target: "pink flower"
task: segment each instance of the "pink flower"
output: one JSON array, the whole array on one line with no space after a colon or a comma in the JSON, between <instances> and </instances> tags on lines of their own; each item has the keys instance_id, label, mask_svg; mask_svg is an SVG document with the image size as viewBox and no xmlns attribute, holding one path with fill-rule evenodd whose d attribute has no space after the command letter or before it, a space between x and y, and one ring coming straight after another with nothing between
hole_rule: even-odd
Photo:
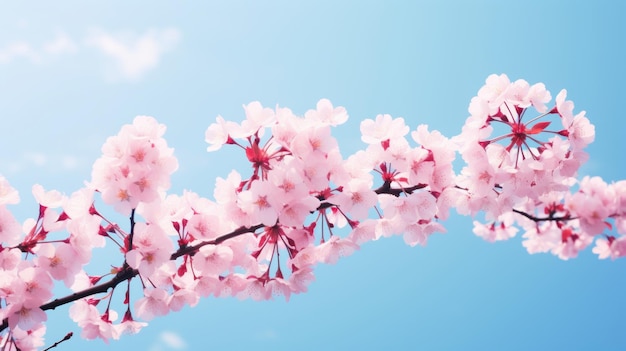
<instances>
[{"instance_id":1,"label":"pink flower","mask_svg":"<svg viewBox=\"0 0 626 351\"><path fill-rule=\"evenodd\" d=\"M106 242L103 236L99 235L101 226L101 217L89 215L70 220L67 224L67 230L70 234L70 243L77 254L76 259L82 263L86 263L90 261L92 256L92 250L96 247L104 247Z\"/></svg>"},{"instance_id":2,"label":"pink flower","mask_svg":"<svg viewBox=\"0 0 626 351\"><path fill-rule=\"evenodd\" d=\"M292 292L291 284L290 286L289 281L282 278L273 278L268 281L265 285L267 293L271 297L280 296L284 296L286 301L288 302Z\"/></svg>"},{"instance_id":3,"label":"pink flower","mask_svg":"<svg viewBox=\"0 0 626 351\"><path fill-rule=\"evenodd\" d=\"M73 284L75 275L80 271L82 262L76 259L79 255L70 244L61 243L57 245L47 244L39 245L36 251L37 257L37 264L41 267L45 268L54 279L59 280L64 280L65 285L69 287Z\"/></svg>"},{"instance_id":4,"label":"pink flower","mask_svg":"<svg viewBox=\"0 0 626 351\"><path fill-rule=\"evenodd\" d=\"M4 205L0 205L0 243L3 243L4 245L13 246L17 245L20 241L22 230L20 223L16 220L11 212L6 209Z\"/></svg>"},{"instance_id":5,"label":"pink flower","mask_svg":"<svg viewBox=\"0 0 626 351\"><path fill-rule=\"evenodd\" d=\"M259 130L259 137L261 137L263 133L263 129L272 125L275 120L275 113L273 109L263 107L260 102L255 101L243 106L244 110L245 110L246 118L241 125L241 134L233 133L233 138L244 138L254 134Z\"/></svg>"},{"instance_id":6,"label":"pink flower","mask_svg":"<svg viewBox=\"0 0 626 351\"><path fill-rule=\"evenodd\" d=\"M25 301L29 300L40 304L50 299L53 295L52 291L53 287L53 282L49 275L45 267L27 266L24 264L19 267L18 275L20 287L19 288L19 297L15 296L17 299Z\"/></svg>"},{"instance_id":7,"label":"pink flower","mask_svg":"<svg viewBox=\"0 0 626 351\"><path fill-rule=\"evenodd\" d=\"M196 271L203 276L217 276L222 273L229 271L232 267L233 255L233 250L229 247L225 245L206 245L201 247L197 254L193 256L193 266Z\"/></svg>"},{"instance_id":8,"label":"pink flower","mask_svg":"<svg viewBox=\"0 0 626 351\"><path fill-rule=\"evenodd\" d=\"M69 315L71 319L75 322L79 323L84 320L95 318L99 318L100 315L96 307L92 304L86 299L82 299L74 302L69 309Z\"/></svg>"},{"instance_id":9,"label":"pink flower","mask_svg":"<svg viewBox=\"0 0 626 351\"><path fill-rule=\"evenodd\" d=\"M432 220L437 210L436 200L429 192L415 192L404 197L398 197L387 194L381 194L378 196L381 207L384 211L385 217L394 222L394 227L397 231L401 231L407 225L416 223L419 219L428 220Z\"/></svg>"},{"instance_id":10,"label":"pink flower","mask_svg":"<svg viewBox=\"0 0 626 351\"><path fill-rule=\"evenodd\" d=\"M278 212L282 206L280 200L276 195L276 187L268 182L260 182L259 181L252 183L250 190L246 190L239 193L238 200L239 207L250 217L263 224L269 226L273 226L278 221Z\"/></svg>"},{"instance_id":11,"label":"pink flower","mask_svg":"<svg viewBox=\"0 0 626 351\"><path fill-rule=\"evenodd\" d=\"M499 75L491 74L486 80L485 84L478 92L477 96L488 103L490 115L495 114L498 110L499 107L506 98L511 83L508 77L504 74Z\"/></svg>"},{"instance_id":12,"label":"pink flower","mask_svg":"<svg viewBox=\"0 0 626 351\"><path fill-rule=\"evenodd\" d=\"M417 221L417 217L418 211L406 197L400 197L388 194L379 194L378 197L381 209L383 210L384 218L391 220L399 220L404 223Z\"/></svg>"},{"instance_id":13,"label":"pink flower","mask_svg":"<svg viewBox=\"0 0 626 351\"><path fill-rule=\"evenodd\" d=\"M296 256L289 260L288 265L293 265L297 267L301 267L312 266L320 261L319 251L318 253L317 247L312 244L308 246L300 249L296 255Z\"/></svg>"},{"instance_id":14,"label":"pink flower","mask_svg":"<svg viewBox=\"0 0 626 351\"><path fill-rule=\"evenodd\" d=\"M205 132L205 141L210 145L207 147L207 151L210 152L219 150L222 146L228 142L229 138L229 133L233 130L238 127L234 122L229 121L225 121L222 116L216 116L216 122L210 125Z\"/></svg>"},{"instance_id":15,"label":"pink flower","mask_svg":"<svg viewBox=\"0 0 626 351\"><path fill-rule=\"evenodd\" d=\"M170 310L176 312L180 311L183 307L187 305L192 307L196 306L199 301L199 294L194 290L194 286L191 286L187 288L181 288L175 289L173 293L170 297L168 301L168 306Z\"/></svg>"},{"instance_id":16,"label":"pink flower","mask_svg":"<svg viewBox=\"0 0 626 351\"><path fill-rule=\"evenodd\" d=\"M169 295L165 290L158 288L144 288L144 296L135 303L135 311L140 318L148 321L158 316L166 315L169 311L169 307L167 303Z\"/></svg>"},{"instance_id":17,"label":"pink flower","mask_svg":"<svg viewBox=\"0 0 626 351\"><path fill-rule=\"evenodd\" d=\"M598 238L596 241L596 246L592 250L592 252L598 255L600 259L605 259L609 257L613 260L617 258L626 256L626 236L623 236L616 238L612 236L608 236L605 238Z\"/></svg>"},{"instance_id":18,"label":"pink flower","mask_svg":"<svg viewBox=\"0 0 626 351\"><path fill-rule=\"evenodd\" d=\"M574 150L578 150L582 149L595 140L595 128L589 121L585 116L585 112L583 111L575 116L570 124L566 126L568 133L568 138L571 143Z\"/></svg>"},{"instance_id":19,"label":"pink flower","mask_svg":"<svg viewBox=\"0 0 626 351\"><path fill-rule=\"evenodd\" d=\"M548 252L555 248L559 243L561 239L561 233L557 226L552 222L545 223L538 226L533 222L524 226L526 230L522 237L525 239L522 244L527 250L531 254Z\"/></svg>"},{"instance_id":20,"label":"pink flower","mask_svg":"<svg viewBox=\"0 0 626 351\"><path fill-rule=\"evenodd\" d=\"M46 192L44 188L40 184L36 184L32 186L32 192L37 202L42 206L46 207L55 208L60 207L64 200L64 196L58 191L54 190L48 191Z\"/></svg>"},{"instance_id":21,"label":"pink flower","mask_svg":"<svg viewBox=\"0 0 626 351\"><path fill-rule=\"evenodd\" d=\"M35 328L47 320L47 315L40 307L41 302L31 299L27 299L20 303L13 303L7 306L6 317L8 320L9 327L13 328L17 327L23 330L30 330Z\"/></svg>"},{"instance_id":22,"label":"pink flower","mask_svg":"<svg viewBox=\"0 0 626 351\"><path fill-rule=\"evenodd\" d=\"M105 202L112 205L123 214L128 215L132 209L136 208L139 202L147 202L158 198L159 192L170 187L169 177L178 167L177 161L173 154L173 149L168 148L166 143L162 136L165 130L165 126L161 125L152 117L140 116L134 119L133 125L125 125L117 136L109 138L103 147L103 156L94 162L91 186L102 193L102 197Z\"/></svg>"},{"instance_id":23,"label":"pink flower","mask_svg":"<svg viewBox=\"0 0 626 351\"><path fill-rule=\"evenodd\" d=\"M580 228L588 235L596 235L601 233L607 226L606 222L609 216L613 214L616 210L614 206L614 197L610 187L599 177L584 177L580 183L580 188L578 192L566 198L565 203L565 207L574 214L575 217L579 217Z\"/></svg>"},{"instance_id":24,"label":"pink flower","mask_svg":"<svg viewBox=\"0 0 626 351\"><path fill-rule=\"evenodd\" d=\"M220 287L213 293L217 297L224 297L235 296L245 289L246 289L248 283L246 278L242 274L236 273L232 273L225 276L221 281Z\"/></svg>"},{"instance_id":25,"label":"pink flower","mask_svg":"<svg viewBox=\"0 0 626 351\"><path fill-rule=\"evenodd\" d=\"M306 159L294 159L292 166L298 170L301 179L305 187L306 187L312 192L318 192L328 188L329 179L332 175L332 171L339 169L342 161L340 154L336 150L325 156L315 155Z\"/></svg>"},{"instance_id":26,"label":"pink flower","mask_svg":"<svg viewBox=\"0 0 626 351\"><path fill-rule=\"evenodd\" d=\"M557 94L555 101L555 106L551 112L555 112L559 114L563 120L563 125L569 125L569 124L573 118L573 113L574 105L572 101L566 100L567 91L564 89Z\"/></svg>"},{"instance_id":27,"label":"pink flower","mask_svg":"<svg viewBox=\"0 0 626 351\"><path fill-rule=\"evenodd\" d=\"M117 319L117 313L112 310L108 310L107 314L102 316L98 315L97 317L79 322L79 326L82 328L81 337L90 340L99 338L108 343L108 340L113 339L117 340L120 336L120 329L115 325L112 322Z\"/></svg>"},{"instance_id":28,"label":"pink flower","mask_svg":"<svg viewBox=\"0 0 626 351\"><path fill-rule=\"evenodd\" d=\"M326 155L332 150L338 148L337 142L331 135L331 131L329 126L320 126L322 127L308 128L296 134L291 142L291 150L294 156L304 159L308 158L313 153L320 153L320 156Z\"/></svg>"},{"instance_id":29,"label":"pink flower","mask_svg":"<svg viewBox=\"0 0 626 351\"><path fill-rule=\"evenodd\" d=\"M549 91L547 91L545 85L542 83L538 83L531 86L528 92L527 99L538 112L543 113L547 112L547 108L545 104L551 100L551 95Z\"/></svg>"},{"instance_id":30,"label":"pink flower","mask_svg":"<svg viewBox=\"0 0 626 351\"><path fill-rule=\"evenodd\" d=\"M308 286L311 282L315 280L312 268L309 264L304 266L300 266L296 269L294 269L291 275L288 280L293 292L298 293L306 292Z\"/></svg>"},{"instance_id":31,"label":"pink flower","mask_svg":"<svg viewBox=\"0 0 626 351\"><path fill-rule=\"evenodd\" d=\"M522 79L519 79L509 85L506 95L506 99L514 104L519 106L525 108L531 105L528 97L530 86L528 82Z\"/></svg>"},{"instance_id":32,"label":"pink flower","mask_svg":"<svg viewBox=\"0 0 626 351\"><path fill-rule=\"evenodd\" d=\"M186 227L188 233L198 240L210 240L214 239L218 236L219 232L220 226L219 227L220 219L216 215L212 215L203 213L195 213L189 220Z\"/></svg>"},{"instance_id":33,"label":"pink flower","mask_svg":"<svg viewBox=\"0 0 626 351\"><path fill-rule=\"evenodd\" d=\"M273 124L271 128L272 134L272 138L282 147L289 148L292 140L297 133L311 125L316 124L315 122L295 116L291 110L287 108L282 108L276 107L276 123Z\"/></svg>"},{"instance_id":34,"label":"pink flower","mask_svg":"<svg viewBox=\"0 0 626 351\"><path fill-rule=\"evenodd\" d=\"M403 138L409 131L409 127L405 125L403 118L397 118L393 119L389 114L381 115L377 115L375 120L367 119L361 122L360 128L362 135L362 141L369 144L375 144L387 140L395 140L399 138Z\"/></svg>"},{"instance_id":35,"label":"pink flower","mask_svg":"<svg viewBox=\"0 0 626 351\"><path fill-rule=\"evenodd\" d=\"M334 193L328 200L330 202L336 205L345 213L349 213L352 220L362 220L368 217L368 213L376 205L378 198L377 194L372 189L372 184L371 179L352 179L344 186L342 191Z\"/></svg>"},{"instance_id":36,"label":"pink flower","mask_svg":"<svg viewBox=\"0 0 626 351\"><path fill-rule=\"evenodd\" d=\"M318 101L316 106L316 110L310 110L305 113L305 119L311 119L317 122L327 125L336 126L344 123L348 120L348 115L344 107L333 107L332 103L327 99L322 99Z\"/></svg>"},{"instance_id":37,"label":"pink flower","mask_svg":"<svg viewBox=\"0 0 626 351\"><path fill-rule=\"evenodd\" d=\"M271 296L271 291L267 288L265 284L265 280L254 276L250 276L245 280L246 285L236 296L240 299L245 299L250 298L256 301L268 300Z\"/></svg>"},{"instance_id":38,"label":"pink flower","mask_svg":"<svg viewBox=\"0 0 626 351\"><path fill-rule=\"evenodd\" d=\"M84 216L90 216L90 209L93 204L94 200L93 198L94 190L90 188L86 187L78 190L73 193L69 198L65 198L62 207L64 212L72 219L77 219Z\"/></svg>"},{"instance_id":39,"label":"pink flower","mask_svg":"<svg viewBox=\"0 0 626 351\"><path fill-rule=\"evenodd\" d=\"M594 239L590 236L579 233L574 232L573 228L565 227L561 229L561 241L552 249L552 253L556 255L560 258L564 260L568 260L570 258L576 258L579 252L586 248Z\"/></svg>"},{"instance_id":40,"label":"pink flower","mask_svg":"<svg viewBox=\"0 0 626 351\"><path fill-rule=\"evenodd\" d=\"M136 223L134 228L133 247L126 255L126 261L133 269L138 269L140 274L148 279L163 263L168 262L173 251L173 245L171 240L159 226L155 225L150 225L143 223Z\"/></svg>"},{"instance_id":41,"label":"pink flower","mask_svg":"<svg viewBox=\"0 0 626 351\"><path fill-rule=\"evenodd\" d=\"M211 276L203 275L198 277L196 281L195 290L201 297L207 297L211 295L216 293L221 287L221 283L217 276Z\"/></svg>"},{"instance_id":42,"label":"pink flower","mask_svg":"<svg viewBox=\"0 0 626 351\"><path fill-rule=\"evenodd\" d=\"M306 195L301 198L292 200L284 204L278 216L279 221L282 225L294 227L301 226L304 222L307 216L308 216L317 209L320 203L320 200L310 195Z\"/></svg>"},{"instance_id":43,"label":"pink flower","mask_svg":"<svg viewBox=\"0 0 626 351\"><path fill-rule=\"evenodd\" d=\"M121 323L115 326L117 334L121 335L124 334L136 334L143 328L148 325L148 323L142 322L137 321L133 319L128 309Z\"/></svg>"},{"instance_id":44,"label":"pink flower","mask_svg":"<svg viewBox=\"0 0 626 351\"><path fill-rule=\"evenodd\" d=\"M499 217L498 220L499 223L495 222L488 224L483 224L477 221L473 221L474 227L473 232L478 236L489 242L501 241L502 240L507 240L515 236L518 230L513 224L514 221L512 216L510 214L506 214Z\"/></svg>"},{"instance_id":45,"label":"pink flower","mask_svg":"<svg viewBox=\"0 0 626 351\"><path fill-rule=\"evenodd\" d=\"M19 203L19 195L17 191L11 186L6 178L0 175L0 206L3 206L7 204L15 204Z\"/></svg>"},{"instance_id":46,"label":"pink flower","mask_svg":"<svg viewBox=\"0 0 626 351\"><path fill-rule=\"evenodd\" d=\"M0 267L2 271L7 272L14 270L21 261L21 251L18 249L2 248L4 249L0 249ZM0 284L0 291L2 288L2 284Z\"/></svg>"},{"instance_id":47,"label":"pink flower","mask_svg":"<svg viewBox=\"0 0 626 351\"><path fill-rule=\"evenodd\" d=\"M13 328L11 332L17 348L22 351L31 351L39 350L44 344L44 337L46 330L45 324L40 324L31 329L25 330L18 328ZM0 336L0 342L3 346L8 344L2 343L2 339ZM12 350L10 347L8 350Z\"/></svg>"},{"instance_id":48,"label":"pink flower","mask_svg":"<svg viewBox=\"0 0 626 351\"><path fill-rule=\"evenodd\" d=\"M428 237L434 233L437 232L445 233L446 231L444 227L440 223L433 221L428 222L416 223L410 225L405 228L403 238L406 244L413 246L420 244L421 246L425 246L427 242Z\"/></svg>"},{"instance_id":49,"label":"pink flower","mask_svg":"<svg viewBox=\"0 0 626 351\"><path fill-rule=\"evenodd\" d=\"M320 262L332 264L336 263L340 257L346 257L350 255L355 251L359 249L359 246L350 240L348 239L343 239L336 236L332 236L331 238L316 248L317 253L317 257Z\"/></svg>"},{"instance_id":50,"label":"pink flower","mask_svg":"<svg viewBox=\"0 0 626 351\"><path fill-rule=\"evenodd\" d=\"M376 239L375 230L376 230L377 220L368 219L364 221L357 224L352 230L349 236L349 240L353 242L358 245L361 245L366 242L371 241Z\"/></svg>"}]
</instances>

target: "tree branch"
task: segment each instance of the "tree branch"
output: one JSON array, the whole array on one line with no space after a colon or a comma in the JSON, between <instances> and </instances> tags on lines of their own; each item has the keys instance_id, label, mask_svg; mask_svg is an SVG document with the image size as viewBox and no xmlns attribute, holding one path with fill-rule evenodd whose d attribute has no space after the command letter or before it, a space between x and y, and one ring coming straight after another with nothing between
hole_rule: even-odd
<instances>
[{"instance_id":1,"label":"tree branch","mask_svg":"<svg viewBox=\"0 0 626 351\"><path fill-rule=\"evenodd\" d=\"M111 288L115 287L122 282L132 278L139 274L138 270L132 268L124 263L124 268L114 276L111 280L75 293L51 301L39 307L43 310L53 310L57 307L90 296L101 293L105 293ZM200 243L193 246L183 247L179 248L176 252L172 254L170 259L174 260L184 255L193 255L202 247L206 245L217 245L225 241L244 234L254 232L264 226L260 224L250 227L241 227L227 234L220 236L213 240ZM8 326L8 320L6 317L0 325L0 332L4 331Z\"/></svg>"},{"instance_id":2,"label":"tree branch","mask_svg":"<svg viewBox=\"0 0 626 351\"><path fill-rule=\"evenodd\" d=\"M397 197L402 193L411 194L415 191L427 187L427 184L420 184L404 188L391 188L391 182L386 181L378 188L374 190L377 194L388 194L393 195Z\"/></svg>"},{"instance_id":3,"label":"tree branch","mask_svg":"<svg viewBox=\"0 0 626 351\"><path fill-rule=\"evenodd\" d=\"M131 279L140 273L137 270L130 267L125 263L121 271L116 274L111 280L75 293L51 301L39 307L43 310L54 310L56 307L73 302L86 297L101 293L105 293L110 289L115 287L122 282ZM185 246L181 247L171 255L170 259L175 260L180 257L186 255L194 255L202 247L208 245L217 245L225 241L247 233L252 233L265 226L262 224L258 224L250 227L241 227L227 234L218 237L212 240L199 243L192 246ZM395 196L399 196L403 193L410 194L416 190L426 188L426 184L420 184L405 188L392 188L390 182L386 182L374 191L378 194L387 193ZM129 250L132 250L132 239L134 224L134 209L130 217L131 227L131 231L129 241ZM8 327L8 320L6 317L0 325L0 333ZM322 203L319 208L329 207L328 203Z\"/></svg>"},{"instance_id":4,"label":"tree branch","mask_svg":"<svg viewBox=\"0 0 626 351\"><path fill-rule=\"evenodd\" d=\"M170 256L172 260L173 260L184 255L192 255L196 253L201 247L208 245L217 245L227 240L238 236L244 234L248 233L252 233L265 226L263 224L259 224L248 228L243 226L235 230L230 233L220 236L213 240L204 242L191 246L182 247Z\"/></svg>"},{"instance_id":5,"label":"tree branch","mask_svg":"<svg viewBox=\"0 0 626 351\"><path fill-rule=\"evenodd\" d=\"M68 332L70 333L66 334L64 338L59 341L55 342L54 344L47 348L42 351L48 351L53 348L56 347L63 342L69 340L73 335L73 333L72 332Z\"/></svg>"},{"instance_id":6,"label":"tree branch","mask_svg":"<svg viewBox=\"0 0 626 351\"><path fill-rule=\"evenodd\" d=\"M535 222L550 221L567 221L571 220L576 219L576 217L572 217L568 215L559 217L550 216L546 217L536 217L532 215L522 211L516 209L512 209L513 212L521 215Z\"/></svg>"}]
</instances>

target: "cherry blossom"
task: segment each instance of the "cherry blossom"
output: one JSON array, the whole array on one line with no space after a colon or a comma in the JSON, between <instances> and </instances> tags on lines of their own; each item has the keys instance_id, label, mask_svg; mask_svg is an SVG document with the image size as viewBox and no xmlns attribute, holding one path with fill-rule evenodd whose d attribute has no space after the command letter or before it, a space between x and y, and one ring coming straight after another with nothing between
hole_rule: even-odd
<instances>
[{"instance_id":1,"label":"cherry blossom","mask_svg":"<svg viewBox=\"0 0 626 351\"><path fill-rule=\"evenodd\" d=\"M392 116L388 114L377 115L375 120L368 119L363 121L360 126L362 135L362 141L369 144L379 143L388 140L396 140L399 138L403 138L409 131L409 127L406 126L403 118L392 118Z\"/></svg>"},{"instance_id":2,"label":"cherry blossom","mask_svg":"<svg viewBox=\"0 0 626 351\"><path fill-rule=\"evenodd\" d=\"M142 276L150 277L160 265L169 261L173 246L171 241L160 227L155 225L150 225L143 223L136 223L132 245L132 249L126 254L126 261L131 267L137 269Z\"/></svg>"},{"instance_id":3,"label":"cherry blossom","mask_svg":"<svg viewBox=\"0 0 626 351\"><path fill-rule=\"evenodd\" d=\"M157 316L162 316L168 313L169 309L167 302L169 296L168 292L160 288L146 288L144 291L144 296L136 302L135 308L138 316L145 320L149 321L150 320Z\"/></svg>"},{"instance_id":4,"label":"cherry blossom","mask_svg":"<svg viewBox=\"0 0 626 351\"><path fill-rule=\"evenodd\" d=\"M336 126L340 125L344 123L348 120L348 115L344 107L334 107L331 102L327 99L320 99L316 105L316 110L310 110L305 113L305 118L311 120L318 121L323 124L326 124L332 126Z\"/></svg>"},{"instance_id":5,"label":"cherry blossom","mask_svg":"<svg viewBox=\"0 0 626 351\"><path fill-rule=\"evenodd\" d=\"M618 238L612 236L608 236L605 238L598 238L596 241L596 245L592 251L599 256L600 259L605 259L610 257L613 260L619 257L626 257L626 236L622 236Z\"/></svg>"},{"instance_id":6,"label":"cherry blossom","mask_svg":"<svg viewBox=\"0 0 626 351\"><path fill-rule=\"evenodd\" d=\"M0 174L0 206L3 206L7 204L15 204L19 203L19 195L16 189L9 185L9 181L4 177Z\"/></svg>"},{"instance_id":7,"label":"cherry blossom","mask_svg":"<svg viewBox=\"0 0 626 351\"><path fill-rule=\"evenodd\" d=\"M20 223L18 222L10 211L3 206L0 206L0 242L10 246L16 245L19 242L22 232Z\"/></svg>"},{"instance_id":8,"label":"cherry blossom","mask_svg":"<svg viewBox=\"0 0 626 351\"><path fill-rule=\"evenodd\" d=\"M212 200L188 189L181 194L169 193L170 178L179 163L164 138L166 127L152 117L139 116L104 143L101 156L93 164L91 182L69 195L34 184L32 193L40 208L33 217L19 222L6 206L19 203L19 193L0 175L0 343L7 349L35 349L42 346L48 310L73 302L68 315L81 329L82 338L110 340L140 331L151 319L198 304L201 298L209 296L259 300L282 298L289 300L293 294L307 292L316 264L333 264L372 241L397 235L409 246L426 245L434 233L446 233L445 222L451 210L474 217L474 234L490 242L508 240L521 233L523 246L530 253L550 253L563 260L575 258L588 247L601 259L626 257L626 180L608 183L598 177L578 177L578 170L587 158L584 148L595 139L595 130L584 112L576 112L562 89L551 104L552 95L542 83L532 84L520 79L512 81L505 75L490 75L468 106L469 115L459 135L449 138L423 124L411 131L404 118L380 114L359 124L364 148L344 157L332 129L349 119L346 109L323 99L301 117L286 107L269 108L256 101L243 106L245 118L240 124L219 116L205 131L208 152L227 146L241 151L241 159L249 163L247 169L215 179ZM99 270L89 267L98 247L111 252L109 265ZM73 293L53 300L54 287L62 281ZM131 223L115 222L106 210L109 205ZM457 152L465 164L455 171ZM124 307L121 320L112 305Z\"/></svg>"}]
</instances>

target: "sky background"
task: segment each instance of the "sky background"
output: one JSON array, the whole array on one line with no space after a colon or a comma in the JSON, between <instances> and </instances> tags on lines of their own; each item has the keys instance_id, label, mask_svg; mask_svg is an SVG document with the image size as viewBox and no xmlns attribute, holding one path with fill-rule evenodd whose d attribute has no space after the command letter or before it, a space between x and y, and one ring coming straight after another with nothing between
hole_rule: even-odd
<instances>
[{"instance_id":1,"label":"sky background","mask_svg":"<svg viewBox=\"0 0 626 351\"><path fill-rule=\"evenodd\" d=\"M239 122L244 116L241 105L257 100L268 107L287 106L301 115L323 97L347 109L351 121L335 131L345 156L361 148L359 121L384 113L403 117L412 128L424 123L450 137L460 132L469 102L491 73L505 73L513 80L524 78L530 83L544 82L554 97L564 87L579 111L584 110L596 128L596 140L588 149L591 158L579 175L601 175L607 182L625 179L626 123L623 113L626 73L626 3L618 1L332 1L128 2L0 2L0 172L21 192L22 204L10 207L21 220L38 214L29 189L35 183L70 194L90 178L91 167L104 141L137 115L151 115L168 126L166 136L181 164L173 179L172 193L190 189L210 198L216 176L226 176L231 168L247 171L242 155L228 150L207 154L203 131L219 115ZM600 261L589 249L573 260L563 261L551 255L528 255L519 237L492 245L473 235L470 218L454 216L445 223L448 233L433 236L426 247L409 248L397 237L366 244L356 253L332 266L319 266L307 293L284 300L261 302L206 298L197 306L153 321L141 333L110 342L117 349L156 351L177 350L477 350L625 350L624 321L626 314L626 261ZM66 307L49 313L47 346L62 338L69 331L80 332L68 317ZM62 350L109 350L102 341L86 341L76 337L58 347Z\"/></svg>"}]
</instances>

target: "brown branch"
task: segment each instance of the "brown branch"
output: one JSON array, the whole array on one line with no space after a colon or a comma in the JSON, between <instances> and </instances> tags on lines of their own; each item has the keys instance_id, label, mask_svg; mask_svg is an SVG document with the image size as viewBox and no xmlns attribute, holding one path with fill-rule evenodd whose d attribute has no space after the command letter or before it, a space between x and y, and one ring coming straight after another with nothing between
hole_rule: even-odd
<instances>
[{"instance_id":1,"label":"brown branch","mask_svg":"<svg viewBox=\"0 0 626 351\"><path fill-rule=\"evenodd\" d=\"M391 188L391 182L386 181L380 187L374 190L378 194L388 194L393 195L397 197L402 193L411 194L415 191L427 187L427 184L420 184L408 187L402 188Z\"/></svg>"},{"instance_id":2,"label":"brown branch","mask_svg":"<svg viewBox=\"0 0 626 351\"><path fill-rule=\"evenodd\" d=\"M140 273L136 270L124 263L124 268L119 272L110 280L103 283L49 302L40 306L41 310L53 310L59 306L73 302L86 297L101 293L105 293L110 289L115 287L119 284L134 277ZM241 227L227 234L220 236L213 240L200 243L193 246L183 247L179 248L176 252L172 254L170 259L174 260L184 255L193 255L202 247L206 245L217 245L225 241L247 233L252 233L264 226L260 224L250 227ZM5 318L0 325L0 332L4 331L8 326L8 318Z\"/></svg>"},{"instance_id":3,"label":"brown branch","mask_svg":"<svg viewBox=\"0 0 626 351\"><path fill-rule=\"evenodd\" d=\"M243 226L237 229L230 233L221 236L213 240L209 241L202 242L198 244L191 246L182 247L170 256L172 261L184 255L192 255L196 253L201 247L208 245L217 245L227 240L238 236L244 234L248 233L252 233L265 226L263 224L259 224L248 228Z\"/></svg>"},{"instance_id":4,"label":"brown branch","mask_svg":"<svg viewBox=\"0 0 626 351\"><path fill-rule=\"evenodd\" d=\"M522 211L516 209L512 209L513 212L521 215L535 222L550 221L567 221L577 219L577 217L572 217L568 215L559 217L555 217L551 215L547 217L536 217L532 215Z\"/></svg>"},{"instance_id":5,"label":"brown branch","mask_svg":"<svg viewBox=\"0 0 626 351\"><path fill-rule=\"evenodd\" d=\"M136 270L129 267L125 262L122 269L110 280L103 283L49 302L40 306L41 310L53 310L57 307L73 302L86 297L101 293L105 293L110 289L115 287L124 281L131 279L140 273ZM225 241L247 233L253 233L264 226L263 223L249 227L240 227L229 233L218 237L212 240L199 243L192 246L183 246L171 255L170 259L175 260L180 257L186 255L194 255L202 247L208 245L217 245ZM403 188L392 188L390 182L386 182L374 191L378 194L384 193L399 196L403 193L410 194L416 190L426 188L426 184L419 184L414 186ZM134 223L134 210L130 217L131 225L131 231L129 241L129 248L132 248L132 239ZM8 327L8 320L6 317L0 325L0 333ZM318 208L318 210L332 206L333 205L323 201Z\"/></svg>"},{"instance_id":6,"label":"brown branch","mask_svg":"<svg viewBox=\"0 0 626 351\"><path fill-rule=\"evenodd\" d=\"M41 310L49 310L74 301L93 295L100 293L104 293L108 291L108 289L115 287L120 283L137 275L138 271L129 267L119 272L110 280L104 283L92 287L66 296L49 302L40 306ZM8 327L8 319L5 318L0 326L0 332L1 332Z\"/></svg>"},{"instance_id":7,"label":"brown branch","mask_svg":"<svg viewBox=\"0 0 626 351\"><path fill-rule=\"evenodd\" d=\"M55 342L54 344L47 348L42 351L48 351L53 348L56 347L63 342L69 340L73 335L73 333L72 332L68 332L70 333L66 334L64 338L59 341Z\"/></svg>"}]
</instances>

